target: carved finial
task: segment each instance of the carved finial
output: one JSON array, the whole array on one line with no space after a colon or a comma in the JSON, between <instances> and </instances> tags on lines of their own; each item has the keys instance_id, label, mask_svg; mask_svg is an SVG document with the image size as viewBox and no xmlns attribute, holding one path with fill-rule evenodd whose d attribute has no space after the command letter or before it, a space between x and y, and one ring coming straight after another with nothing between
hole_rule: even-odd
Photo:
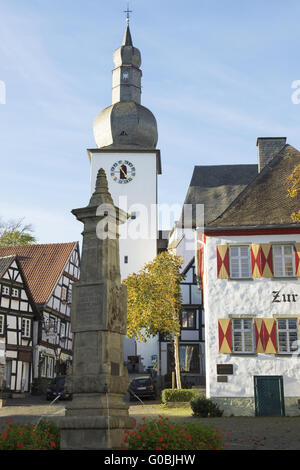
<instances>
[{"instance_id":1,"label":"carved finial","mask_svg":"<svg viewBox=\"0 0 300 470\"><path fill-rule=\"evenodd\" d=\"M108 184L106 174L103 168L102 168L98 170L96 182L95 188L95 192L103 194L106 193L108 193Z\"/></svg>"}]
</instances>

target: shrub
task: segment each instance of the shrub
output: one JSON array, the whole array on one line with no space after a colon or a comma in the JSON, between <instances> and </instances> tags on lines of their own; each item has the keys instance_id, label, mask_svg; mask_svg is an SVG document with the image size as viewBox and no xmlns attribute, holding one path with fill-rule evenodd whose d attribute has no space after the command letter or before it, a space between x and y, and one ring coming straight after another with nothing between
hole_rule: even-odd
<instances>
[{"instance_id":1,"label":"shrub","mask_svg":"<svg viewBox=\"0 0 300 470\"><path fill-rule=\"evenodd\" d=\"M136 425L130 430L125 430L124 449L129 450L210 450L224 450L226 447L223 442L223 436L213 427L204 425L200 423L189 423L185 425L169 422L167 418L159 417L159 419L147 422L143 417L143 425L136 427Z\"/></svg>"},{"instance_id":2,"label":"shrub","mask_svg":"<svg viewBox=\"0 0 300 470\"><path fill-rule=\"evenodd\" d=\"M22 425L18 423L13 423L11 419L6 419L6 426L1 430L0 437L0 450L59 450L60 440L60 433L59 429L54 422L50 422L42 420L37 426L30 424Z\"/></svg>"},{"instance_id":3,"label":"shrub","mask_svg":"<svg viewBox=\"0 0 300 470\"><path fill-rule=\"evenodd\" d=\"M194 397L191 401L191 407L193 411L195 416L206 417L221 417L223 414L223 410L219 409L218 405L211 401L211 400L199 395L200 396Z\"/></svg>"},{"instance_id":4,"label":"shrub","mask_svg":"<svg viewBox=\"0 0 300 470\"><path fill-rule=\"evenodd\" d=\"M164 389L162 392L162 401L163 403L174 402L190 402L192 398L193 398L199 395L199 392L195 389Z\"/></svg>"}]
</instances>

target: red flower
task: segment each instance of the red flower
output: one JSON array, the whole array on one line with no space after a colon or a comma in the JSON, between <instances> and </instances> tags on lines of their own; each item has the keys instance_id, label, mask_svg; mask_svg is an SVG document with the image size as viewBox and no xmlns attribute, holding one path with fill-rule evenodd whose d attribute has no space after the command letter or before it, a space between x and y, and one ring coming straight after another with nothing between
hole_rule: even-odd
<instances>
[{"instance_id":1,"label":"red flower","mask_svg":"<svg viewBox=\"0 0 300 470\"><path fill-rule=\"evenodd\" d=\"M18 441L17 442L17 446L18 448L22 448L25 446L23 445Z\"/></svg>"},{"instance_id":2,"label":"red flower","mask_svg":"<svg viewBox=\"0 0 300 470\"><path fill-rule=\"evenodd\" d=\"M163 441L163 437L158 437L158 439L161 443Z\"/></svg>"},{"instance_id":3,"label":"red flower","mask_svg":"<svg viewBox=\"0 0 300 470\"><path fill-rule=\"evenodd\" d=\"M54 442L52 440L50 443L51 448L55 448L56 446Z\"/></svg>"},{"instance_id":4,"label":"red flower","mask_svg":"<svg viewBox=\"0 0 300 470\"><path fill-rule=\"evenodd\" d=\"M190 434L186 437L189 439L191 439L191 435Z\"/></svg>"},{"instance_id":5,"label":"red flower","mask_svg":"<svg viewBox=\"0 0 300 470\"><path fill-rule=\"evenodd\" d=\"M162 450L162 448L158 446L157 445L156 450Z\"/></svg>"},{"instance_id":6,"label":"red flower","mask_svg":"<svg viewBox=\"0 0 300 470\"><path fill-rule=\"evenodd\" d=\"M136 424L135 422L132 426L132 428L136 428Z\"/></svg>"},{"instance_id":7,"label":"red flower","mask_svg":"<svg viewBox=\"0 0 300 470\"><path fill-rule=\"evenodd\" d=\"M182 433L186 430L183 428L177 432Z\"/></svg>"},{"instance_id":8,"label":"red flower","mask_svg":"<svg viewBox=\"0 0 300 470\"><path fill-rule=\"evenodd\" d=\"M131 434L131 436L135 436L136 432L134 430Z\"/></svg>"},{"instance_id":9,"label":"red flower","mask_svg":"<svg viewBox=\"0 0 300 470\"><path fill-rule=\"evenodd\" d=\"M169 426L171 430L172 429L174 428L174 425L171 425Z\"/></svg>"},{"instance_id":10,"label":"red flower","mask_svg":"<svg viewBox=\"0 0 300 470\"><path fill-rule=\"evenodd\" d=\"M2 436L1 440L5 440L7 438L8 434L6 433L5 432Z\"/></svg>"},{"instance_id":11,"label":"red flower","mask_svg":"<svg viewBox=\"0 0 300 470\"><path fill-rule=\"evenodd\" d=\"M136 439L140 439L142 437L139 435L140 434L136 435Z\"/></svg>"},{"instance_id":12,"label":"red flower","mask_svg":"<svg viewBox=\"0 0 300 470\"><path fill-rule=\"evenodd\" d=\"M22 430L18 430L18 434L22 435L21 434L23 433Z\"/></svg>"},{"instance_id":13,"label":"red flower","mask_svg":"<svg viewBox=\"0 0 300 470\"><path fill-rule=\"evenodd\" d=\"M138 429L141 431L145 430L146 428L146 426L142 426Z\"/></svg>"},{"instance_id":14,"label":"red flower","mask_svg":"<svg viewBox=\"0 0 300 470\"><path fill-rule=\"evenodd\" d=\"M13 421L11 419L7 419L6 418L5 423L9 423Z\"/></svg>"}]
</instances>

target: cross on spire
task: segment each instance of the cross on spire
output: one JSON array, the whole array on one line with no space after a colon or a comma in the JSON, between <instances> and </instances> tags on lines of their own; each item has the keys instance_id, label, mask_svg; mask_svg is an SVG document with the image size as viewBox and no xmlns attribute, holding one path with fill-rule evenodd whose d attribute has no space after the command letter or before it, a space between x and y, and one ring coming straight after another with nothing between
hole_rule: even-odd
<instances>
[{"instance_id":1,"label":"cross on spire","mask_svg":"<svg viewBox=\"0 0 300 470\"><path fill-rule=\"evenodd\" d=\"M129 8L129 2L127 5L127 10L123 12L126 13L126 20L127 24L129 24L130 18L130 13L132 13L131 9L130 11Z\"/></svg>"}]
</instances>

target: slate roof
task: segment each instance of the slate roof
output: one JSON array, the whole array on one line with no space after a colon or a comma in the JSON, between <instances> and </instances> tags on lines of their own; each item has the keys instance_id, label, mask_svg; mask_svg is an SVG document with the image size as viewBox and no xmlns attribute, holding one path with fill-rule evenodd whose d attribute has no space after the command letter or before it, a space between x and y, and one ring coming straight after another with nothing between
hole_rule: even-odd
<instances>
[{"instance_id":1,"label":"slate roof","mask_svg":"<svg viewBox=\"0 0 300 470\"><path fill-rule=\"evenodd\" d=\"M204 204L204 219L205 225L220 215L256 176L258 171L258 165L254 164L246 165L226 165L204 166L195 166L191 182L185 200L184 204L189 204L193 205L193 228L196 224L196 215L195 204ZM185 224L190 225L190 220L185 219Z\"/></svg>"},{"instance_id":2,"label":"slate roof","mask_svg":"<svg viewBox=\"0 0 300 470\"><path fill-rule=\"evenodd\" d=\"M14 254L13 256L6 256L0 257L0 279L4 275L7 270L12 263L15 258Z\"/></svg>"},{"instance_id":3,"label":"slate roof","mask_svg":"<svg viewBox=\"0 0 300 470\"><path fill-rule=\"evenodd\" d=\"M77 245L77 242L72 242L68 243L44 244L23 245L8 247L0 247L0 257L11 256L17 255L18 260L21 266L25 279L35 303L40 305L47 303L67 263L72 252Z\"/></svg>"},{"instance_id":4,"label":"slate roof","mask_svg":"<svg viewBox=\"0 0 300 470\"><path fill-rule=\"evenodd\" d=\"M292 212L299 210L299 198L287 198L287 187L285 183L286 178L291 174L295 166L300 163L300 152L293 147L287 144L282 149L245 188L218 217L208 223L208 227L231 227L284 225L292 223L291 216Z\"/></svg>"}]
</instances>

